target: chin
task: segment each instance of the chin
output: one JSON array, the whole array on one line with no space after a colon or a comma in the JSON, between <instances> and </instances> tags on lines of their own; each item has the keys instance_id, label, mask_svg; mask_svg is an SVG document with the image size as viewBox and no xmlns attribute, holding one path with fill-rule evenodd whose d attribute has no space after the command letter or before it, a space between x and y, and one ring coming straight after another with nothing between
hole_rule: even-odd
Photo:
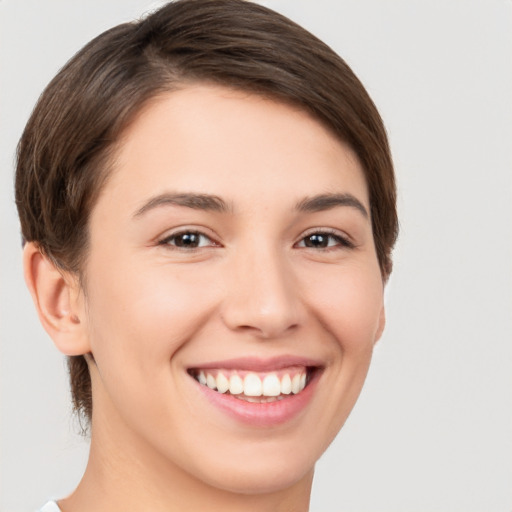
<instances>
[{"instance_id":1,"label":"chin","mask_svg":"<svg viewBox=\"0 0 512 512\"><path fill-rule=\"evenodd\" d=\"M293 467L288 463L281 464L276 458L257 467L249 463L245 464L243 467L225 468L219 467L219 474L209 478L207 481L211 486L230 493L250 495L267 494L277 493L291 488L298 484L308 480L312 481L314 469L314 465L306 467Z\"/></svg>"}]
</instances>

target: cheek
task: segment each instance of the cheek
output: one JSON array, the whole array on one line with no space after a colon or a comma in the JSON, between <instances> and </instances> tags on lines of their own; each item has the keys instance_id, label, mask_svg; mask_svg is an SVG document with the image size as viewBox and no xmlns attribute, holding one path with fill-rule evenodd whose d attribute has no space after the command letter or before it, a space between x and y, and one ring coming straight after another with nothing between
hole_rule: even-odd
<instances>
[{"instance_id":1,"label":"cheek","mask_svg":"<svg viewBox=\"0 0 512 512\"><path fill-rule=\"evenodd\" d=\"M378 335L383 305L383 286L380 272L377 265L370 266L357 264L348 266L335 268L317 275L309 281L315 285L310 287L307 296L310 304L317 316L334 337L346 355L362 352L366 353L372 347Z\"/></svg>"},{"instance_id":2,"label":"cheek","mask_svg":"<svg viewBox=\"0 0 512 512\"><path fill-rule=\"evenodd\" d=\"M138 266L138 272L117 266L99 264L93 268L91 263L92 270L90 274L95 279L87 282L90 335L92 351L100 365L102 357L108 359L108 365L119 365L126 373L131 367L142 373L155 372L168 370L169 361L185 342L190 339L210 315L214 307L216 290L212 287L205 287L201 272L191 272L184 268L181 272L172 272L163 265L154 265Z\"/></svg>"}]
</instances>

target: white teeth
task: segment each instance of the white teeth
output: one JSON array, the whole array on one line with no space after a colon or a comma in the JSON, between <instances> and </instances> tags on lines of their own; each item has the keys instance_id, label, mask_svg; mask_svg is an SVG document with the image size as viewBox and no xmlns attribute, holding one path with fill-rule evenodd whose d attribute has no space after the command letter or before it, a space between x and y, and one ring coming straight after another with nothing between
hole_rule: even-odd
<instances>
[{"instance_id":1,"label":"white teeth","mask_svg":"<svg viewBox=\"0 0 512 512\"><path fill-rule=\"evenodd\" d=\"M260 378L256 374L252 373L248 373L244 379L244 395L251 397L257 397L262 395L263 389L262 383Z\"/></svg>"},{"instance_id":2,"label":"white teeth","mask_svg":"<svg viewBox=\"0 0 512 512\"><path fill-rule=\"evenodd\" d=\"M269 375L265 376L262 386L263 390L263 395L269 397L275 397L281 395L281 383L278 377L274 373Z\"/></svg>"},{"instance_id":3,"label":"white teeth","mask_svg":"<svg viewBox=\"0 0 512 512\"><path fill-rule=\"evenodd\" d=\"M229 393L243 399L251 397L248 401L267 402L272 402L284 398L284 395L297 394L303 390L306 386L307 380L307 376L306 372L297 373L291 378L289 373L284 374L280 379L276 373L270 373L264 376L263 381L258 374L252 372L246 373L244 380L239 374L235 373L226 378L226 372L215 370L215 374L199 370L196 375L196 378L199 383L208 387L221 393ZM256 400L252 397L264 397Z\"/></svg>"},{"instance_id":4,"label":"white teeth","mask_svg":"<svg viewBox=\"0 0 512 512\"><path fill-rule=\"evenodd\" d=\"M282 379L281 382L281 393L286 395L290 394L292 390L291 381L289 374L285 374Z\"/></svg>"},{"instance_id":5,"label":"white teeth","mask_svg":"<svg viewBox=\"0 0 512 512\"><path fill-rule=\"evenodd\" d=\"M300 390L300 376L299 374L295 374L291 382L291 389L292 393L297 394Z\"/></svg>"},{"instance_id":6,"label":"white teeth","mask_svg":"<svg viewBox=\"0 0 512 512\"><path fill-rule=\"evenodd\" d=\"M230 381L225 377L223 373L219 372L217 375L216 384L217 390L221 393L223 393L227 392L230 387Z\"/></svg>"},{"instance_id":7,"label":"white teeth","mask_svg":"<svg viewBox=\"0 0 512 512\"><path fill-rule=\"evenodd\" d=\"M211 374L207 374L206 377L206 385L211 389L216 389L216 385L217 385L215 377L214 378Z\"/></svg>"},{"instance_id":8,"label":"white teeth","mask_svg":"<svg viewBox=\"0 0 512 512\"><path fill-rule=\"evenodd\" d=\"M229 391L232 395L236 395L241 394L244 392L244 387L243 382L240 376L239 376L235 374L230 377L229 384Z\"/></svg>"},{"instance_id":9,"label":"white teeth","mask_svg":"<svg viewBox=\"0 0 512 512\"><path fill-rule=\"evenodd\" d=\"M306 374L304 373L305 374L301 374L300 379L299 391L301 391L305 388L306 384Z\"/></svg>"}]
</instances>

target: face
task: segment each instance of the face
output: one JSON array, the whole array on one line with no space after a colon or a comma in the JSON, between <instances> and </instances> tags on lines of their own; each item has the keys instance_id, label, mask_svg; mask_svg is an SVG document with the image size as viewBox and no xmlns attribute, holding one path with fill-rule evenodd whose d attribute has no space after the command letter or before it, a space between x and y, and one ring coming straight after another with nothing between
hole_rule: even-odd
<instances>
[{"instance_id":1,"label":"face","mask_svg":"<svg viewBox=\"0 0 512 512\"><path fill-rule=\"evenodd\" d=\"M93 434L117 443L126 451L137 450L139 458L185 474L210 486L240 492L263 492L285 488L312 474L313 466L344 423L357 398L366 375L374 345L383 328L383 286L372 235L368 194L362 169L354 153L308 114L274 101L220 87L192 86L155 99L136 119L122 139L111 176L104 187L90 218L90 253L85 267L87 335L95 363L91 367L94 401Z\"/></svg>"}]
</instances>

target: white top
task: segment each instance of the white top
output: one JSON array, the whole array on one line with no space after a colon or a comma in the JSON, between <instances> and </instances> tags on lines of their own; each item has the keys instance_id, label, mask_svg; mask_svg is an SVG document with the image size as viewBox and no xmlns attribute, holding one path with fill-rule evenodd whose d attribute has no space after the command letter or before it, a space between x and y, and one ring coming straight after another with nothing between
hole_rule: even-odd
<instances>
[{"instance_id":1,"label":"white top","mask_svg":"<svg viewBox=\"0 0 512 512\"><path fill-rule=\"evenodd\" d=\"M49 501L38 511L41 512L61 512L61 511L56 502L54 501Z\"/></svg>"}]
</instances>

